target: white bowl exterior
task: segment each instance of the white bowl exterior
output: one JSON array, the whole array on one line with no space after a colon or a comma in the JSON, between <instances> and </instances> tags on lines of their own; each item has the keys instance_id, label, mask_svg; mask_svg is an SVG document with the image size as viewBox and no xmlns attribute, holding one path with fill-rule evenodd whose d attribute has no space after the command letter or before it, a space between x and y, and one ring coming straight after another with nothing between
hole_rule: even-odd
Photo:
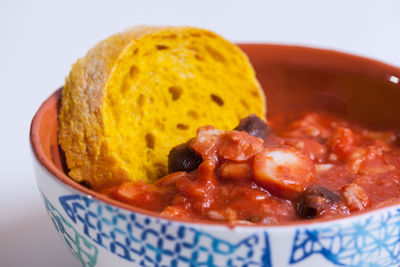
<instances>
[{"instance_id":1,"label":"white bowl exterior","mask_svg":"<svg viewBox=\"0 0 400 267\"><path fill-rule=\"evenodd\" d=\"M400 264L400 212L398 207L391 207L375 212L330 222L304 225L277 227L239 227L231 228L221 225L214 225L183 223L152 217L109 205L82 193L57 179L43 167L34 155L34 168L39 189L48 213L61 237L77 260L84 266L176 266L316 266L320 267L341 265L352 266L392 266Z\"/></svg>"}]
</instances>

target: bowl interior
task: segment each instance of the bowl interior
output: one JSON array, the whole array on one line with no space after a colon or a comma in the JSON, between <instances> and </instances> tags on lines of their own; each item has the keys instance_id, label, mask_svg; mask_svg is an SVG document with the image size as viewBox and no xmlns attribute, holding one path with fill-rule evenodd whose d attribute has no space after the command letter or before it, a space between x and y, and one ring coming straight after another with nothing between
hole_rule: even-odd
<instances>
[{"instance_id":1,"label":"bowl interior","mask_svg":"<svg viewBox=\"0 0 400 267\"><path fill-rule=\"evenodd\" d=\"M307 111L316 111L321 110L340 115L370 127L380 129L400 127L400 106L398 102L400 98L400 87L399 82L400 72L398 68L376 61L338 52L301 47L260 44L241 44L240 46L247 54L255 69L258 78L267 96L267 110L268 118L272 118L276 121L290 121L297 118ZM40 163L58 178L65 182L70 179L65 175L67 170L62 152L57 144L57 118L61 88L43 103L33 120L31 130L31 141L33 150ZM75 188L86 193L94 194L82 186L76 184ZM72 181L66 182L71 185Z\"/></svg>"},{"instance_id":2,"label":"bowl interior","mask_svg":"<svg viewBox=\"0 0 400 267\"><path fill-rule=\"evenodd\" d=\"M247 53L255 69L258 78L267 96L267 113L269 118L281 118L285 120L292 120L302 115L305 111L316 110L323 110L341 115L372 128L384 129L400 126L400 107L398 103L400 95L400 69L380 62L356 56L333 51L300 47L272 45L241 45L242 49Z\"/></svg>"}]
</instances>

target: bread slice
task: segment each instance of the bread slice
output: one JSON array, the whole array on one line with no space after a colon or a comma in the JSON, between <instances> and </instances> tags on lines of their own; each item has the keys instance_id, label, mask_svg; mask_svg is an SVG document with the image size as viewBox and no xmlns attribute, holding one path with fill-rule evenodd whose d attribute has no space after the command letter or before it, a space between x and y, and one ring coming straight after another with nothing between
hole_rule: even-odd
<instances>
[{"instance_id":1,"label":"bread slice","mask_svg":"<svg viewBox=\"0 0 400 267\"><path fill-rule=\"evenodd\" d=\"M195 136L197 127L204 125L212 125L219 129L225 130L232 129L238 124L240 119L252 113L265 117L265 102L263 94L249 61L239 48L210 31L188 27L142 27L135 27L100 42L73 65L63 90L59 118L59 142L65 153L70 177L79 182L89 183L94 189L115 184L128 180L143 180L149 183L167 173L167 156L171 148Z\"/></svg>"}]
</instances>

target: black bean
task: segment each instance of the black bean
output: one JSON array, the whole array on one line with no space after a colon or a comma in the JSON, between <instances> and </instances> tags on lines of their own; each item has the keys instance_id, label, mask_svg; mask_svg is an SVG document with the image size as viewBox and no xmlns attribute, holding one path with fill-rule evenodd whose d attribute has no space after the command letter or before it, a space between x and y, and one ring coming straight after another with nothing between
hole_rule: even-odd
<instances>
[{"instance_id":1,"label":"black bean","mask_svg":"<svg viewBox=\"0 0 400 267\"><path fill-rule=\"evenodd\" d=\"M332 208L332 206L336 206L340 200L339 196L328 189L324 187L316 185L314 185L307 189L304 193L296 202L296 210L299 216L305 219L309 219L317 217L325 210Z\"/></svg>"},{"instance_id":2,"label":"black bean","mask_svg":"<svg viewBox=\"0 0 400 267\"><path fill-rule=\"evenodd\" d=\"M189 172L194 170L198 168L202 161L201 155L194 151L191 147L186 144L181 144L171 149L171 150L168 156L168 172L171 173L180 171L184 171Z\"/></svg>"},{"instance_id":3,"label":"black bean","mask_svg":"<svg viewBox=\"0 0 400 267\"><path fill-rule=\"evenodd\" d=\"M266 139L270 131L269 127L267 125L264 121L254 114L251 114L247 117L242 119L239 124L234 130L240 131L244 131L250 134L250 135L258 137L264 140Z\"/></svg>"}]
</instances>

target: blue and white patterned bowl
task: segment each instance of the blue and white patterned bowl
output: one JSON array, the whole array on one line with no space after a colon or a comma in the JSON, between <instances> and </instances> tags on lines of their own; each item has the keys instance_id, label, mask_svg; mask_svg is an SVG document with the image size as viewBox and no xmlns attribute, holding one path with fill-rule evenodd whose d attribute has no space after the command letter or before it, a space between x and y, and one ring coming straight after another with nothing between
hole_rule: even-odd
<instances>
[{"instance_id":1,"label":"blue and white patterned bowl","mask_svg":"<svg viewBox=\"0 0 400 267\"><path fill-rule=\"evenodd\" d=\"M73 255L84 266L285 266L400 266L400 206L393 205L354 216L328 221L308 221L277 226L243 226L231 227L221 224L166 219L150 212L130 207L92 191L70 180L64 172L62 155L57 144L57 115L60 93L58 89L41 107L33 119L31 130L31 139L34 167L38 185L47 211L55 227ZM377 120L384 126L400 125L396 114L400 114L400 109L397 104L400 94L399 84L400 69L371 60L337 52L300 47L259 44L240 45L248 55L268 96L268 115L292 117L304 110L322 108L329 111L343 114L363 122L376 125ZM391 112L371 115L370 111L378 111L383 107ZM368 110L363 108L368 102Z\"/></svg>"}]
</instances>

